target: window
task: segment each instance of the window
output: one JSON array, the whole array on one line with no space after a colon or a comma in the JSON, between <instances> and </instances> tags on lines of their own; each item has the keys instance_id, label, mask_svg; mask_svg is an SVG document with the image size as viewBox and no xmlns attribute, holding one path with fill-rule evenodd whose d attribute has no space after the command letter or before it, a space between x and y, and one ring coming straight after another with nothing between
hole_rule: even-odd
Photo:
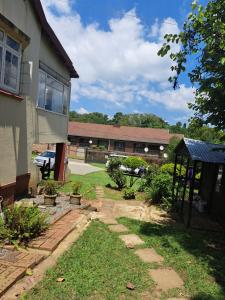
<instances>
[{"instance_id":1,"label":"window","mask_svg":"<svg viewBox=\"0 0 225 300\"><path fill-rule=\"evenodd\" d=\"M121 141L115 141L114 146L114 150L124 152L125 150L125 143Z\"/></svg>"},{"instance_id":2,"label":"window","mask_svg":"<svg viewBox=\"0 0 225 300\"><path fill-rule=\"evenodd\" d=\"M145 153L144 148L147 146L145 144L141 143L135 143L134 146L134 153Z\"/></svg>"},{"instance_id":3,"label":"window","mask_svg":"<svg viewBox=\"0 0 225 300\"><path fill-rule=\"evenodd\" d=\"M1 30L0 31L0 86L4 89L8 90L9 91L18 93L19 91L19 78L20 73L21 51L21 45L15 40L9 36Z\"/></svg>"},{"instance_id":4,"label":"window","mask_svg":"<svg viewBox=\"0 0 225 300\"><path fill-rule=\"evenodd\" d=\"M69 88L65 85L57 80L53 77L42 70L39 70L39 83L38 102L37 106L46 110L55 112L66 115L68 112L68 106Z\"/></svg>"}]
</instances>

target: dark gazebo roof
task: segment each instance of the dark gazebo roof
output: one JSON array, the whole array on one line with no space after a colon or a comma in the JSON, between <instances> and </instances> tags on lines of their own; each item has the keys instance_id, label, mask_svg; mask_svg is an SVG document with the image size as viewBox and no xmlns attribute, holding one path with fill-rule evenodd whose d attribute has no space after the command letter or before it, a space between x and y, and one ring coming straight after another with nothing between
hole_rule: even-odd
<instances>
[{"instance_id":1,"label":"dark gazebo roof","mask_svg":"<svg viewBox=\"0 0 225 300\"><path fill-rule=\"evenodd\" d=\"M225 164L225 145L219 144L214 144L198 140L184 138L178 145L175 150L175 153L179 155L179 154L188 155L191 159L193 161L200 161L204 162L221 164Z\"/></svg>"}]
</instances>

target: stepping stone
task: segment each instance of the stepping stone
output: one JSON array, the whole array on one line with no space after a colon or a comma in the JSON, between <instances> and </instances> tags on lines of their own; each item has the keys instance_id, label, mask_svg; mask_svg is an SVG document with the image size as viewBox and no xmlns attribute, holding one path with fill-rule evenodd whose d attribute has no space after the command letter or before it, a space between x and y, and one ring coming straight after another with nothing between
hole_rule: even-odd
<instances>
[{"instance_id":1,"label":"stepping stone","mask_svg":"<svg viewBox=\"0 0 225 300\"><path fill-rule=\"evenodd\" d=\"M168 300L188 300L188 298L178 298L175 297L171 298L166 299Z\"/></svg>"},{"instance_id":2,"label":"stepping stone","mask_svg":"<svg viewBox=\"0 0 225 300\"><path fill-rule=\"evenodd\" d=\"M118 223L116 220L116 219L109 217L103 217L105 218L100 218L100 222L101 220L104 224L109 225L117 225Z\"/></svg>"},{"instance_id":3,"label":"stepping stone","mask_svg":"<svg viewBox=\"0 0 225 300\"><path fill-rule=\"evenodd\" d=\"M149 274L156 283L159 289L165 292L171 289L176 288L182 288L184 284L182 280L178 274L171 268L167 268L169 269L155 269L149 270Z\"/></svg>"},{"instance_id":4,"label":"stepping stone","mask_svg":"<svg viewBox=\"0 0 225 300\"><path fill-rule=\"evenodd\" d=\"M134 234L129 234L127 235L121 235L119 236L121 240L123 240L125 244L125 245L130 247L130 245L134 246L144 244L144 241L139 238L140 237Z\"/></svg>"},{"instance_id":5,"label":"stepping stone","mask_svg":"<svg viewBox=\"0 0 225 300\"><path fill-rule=\"evenodd\" d=\"M115 232L119 232L117 233L129 231L128 228L121 224L117 224L119 225L110 225L109 227L110 231Z\"/></svg>"},{"instance_id":6,"label":"stepping stone","mask_svg":"<svg viewBox=\"0 0 225 300\"><path fill-rule=\"evenodd\" d=\"M137 249L139 250L135 251L135 254L139 256L139 257L143 262L150 263L159 263L163 262L164 259L163 258L161 255L157 254L155 250L151 248L147 248L145 249Z\"/></svg>"}]
</instances>

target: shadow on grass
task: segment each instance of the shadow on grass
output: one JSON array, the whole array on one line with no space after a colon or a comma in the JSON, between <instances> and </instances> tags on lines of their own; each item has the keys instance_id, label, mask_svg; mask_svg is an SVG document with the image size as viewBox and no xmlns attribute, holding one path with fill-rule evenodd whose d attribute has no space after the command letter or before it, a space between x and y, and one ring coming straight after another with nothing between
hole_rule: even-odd
<instances>
[{"instance_id":1,"label":"shadow on grass","mask_svg":"<svg viewBox=\"0 0 225 300\"><path fill-rule=\"evenodd\" d=\"M224 298L219 298L225 300L225 237L224 233L214 232L199 231L191 229L190 230L186 229L184 225L179 223L167 225L160 225L149 223L140 223L139 231L141 235L152 237L159 237L161 246L165 247L175 255L179 253L180 249L181 248L198 259L198 261L204 262L208 266L207 270L209 275L212 276L214 281L219 284L224 294ZM190 299L194 300L211 300L218 299L203 293L200 293ZM175 241L176 244L174 244L170 241ZM176 247L177 243L180 246Z\"/></svg>"}]
</instances>

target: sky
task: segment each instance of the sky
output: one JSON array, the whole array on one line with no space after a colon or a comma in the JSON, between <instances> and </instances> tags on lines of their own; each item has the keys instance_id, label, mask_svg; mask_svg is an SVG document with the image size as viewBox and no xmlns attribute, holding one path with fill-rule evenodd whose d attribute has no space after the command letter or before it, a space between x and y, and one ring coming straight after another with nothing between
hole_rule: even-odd
<instances>
[{"instance_id":1,"label":"sky","mask_svg":"<svg viewBox=\"0 0 225 300\"><path fill-rule=\"evenodd\" d=\"M80 78L72 80L71 101L70 110L75 110L80 113L93 112L101 112L110 116L117 112L128 113L155 113L166 121L173 124L179 121L186 122L192 114L186 104L193 101L195 89L191 85L186 75L182 77L179 89L173 90L172 85L168 82L168 78L171 74L171 60L167 57L161 58L157 54L163 43L163 38L166 33L179 33L183 23L190 11L191 0L41 0L48 21L70 57ZM173 51L179 51L179 45L175 45Z\"/></svg>"}]
</instances>

